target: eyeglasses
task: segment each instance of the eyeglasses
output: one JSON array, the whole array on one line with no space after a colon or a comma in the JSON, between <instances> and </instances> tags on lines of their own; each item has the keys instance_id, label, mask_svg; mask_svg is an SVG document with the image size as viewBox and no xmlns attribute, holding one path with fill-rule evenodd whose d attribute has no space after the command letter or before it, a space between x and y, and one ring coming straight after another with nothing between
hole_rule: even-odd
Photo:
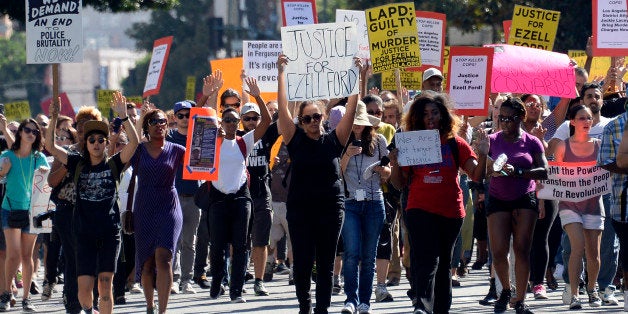
<instances>
[{"instance_id":1,"label":"eyeglasses","mask_svg":"<svg viewBox=\"0 0 628 314\"><path fill-rule=\"evenodd\" d=\"M103 137L99 137L97 138L93 137L89 137L88 140L89 143L92 144L96 143L97 141L100 144L102 144L107 140Z\"/></svg>"},{"instance_id":2,"label":"eyeglasses","mask_svg":"<svg viewBox=\"0 0 628 314\"><path fill-rule=\"evenodd\" d=\"M177 115L176 115L178 119L182 119L187 118L189 119L190 115L189 113L185 114L178 113Z\"/></svg>"},{"instance_id":3,"label":"eyeglasses","mask_svg":"<svg viewBox=\"0 0 628 314\"><path fill-rule=\"evenodd\" d=\"M26 134L31 134L31 133L36 136L40 134L40 131L36 129L33 129L25 126L24 125L23 130Z\"/></svg>"},{"instance_id":4,"label":"eyeglasses","mask_svg":"<svg viewBox=\"0 0 628 314\"><path fill-rule=\"evenodd\" d=\"M310 115L301 116L300 121L301 119L302 123L307 124L311 123L312 121L317 122L321 121L322 117L322 114L318 113L316 113L310 116Z\"/></svg>"},{"instance_id":5,"label":"eyeglasses","mask_svg":"<svg viewBox=\"0 0 628 314\"><path fill-rule=\"evenodd\" d=\"M230 117L225 117L227 118L223 118L222 121L226 123L236 123L240 120L238 118Z\"/></svg>"},{"instance_id":6,"label":"eyeglasses","mask_svg":"<svg viewBox=\"0 0 628 314\"><path fill-rule=\"evenodd\" d=\"M70 138L66 136L55 136L55 140L60 141L64 141Z\"/></svg>"},{"instance_id":7,"label":"eyeglasses","mask_svg":"<svg viewBox=\"0 0 628 314\"><path fill-rule=\"evenodd\" d=\"M579 121L591 121L594 119L591 117L580 117L576 119Z\"/></svg>"},{"instance_id":8,"label":"eyeglasses","mask_svg":"<svg viewBox=\"0 0 628 314\"><path fill-rule=\"evenodd\" d=\"M223 107L230 107L239 108L241 104L240 102L235 102L237 103L229 104L222 104Z\"/></svg>"},{"instance_id":9,"label":"eyeglasses","mask_svg":"<svg viewBox=\"0 0 628 314\"><path fill-rule=\"evenodd\" d=\"M531 107L535 107L533 108L540 109L542 106L542 104L534 102L528 102L524 104L527 105L525 106L529 108Z\"/></svg>"},{"instance_id":10,"label":"eyeglasses","mask_svg":"<svg viewBox=\"0 0 628 314\"><path fill-rule=\"evenodd\" d=\"M520 118L517 116L507 116L499 115L498 118L500 122L505 122L503 123L510 122L515 122L519 121Z\"/></svg>"},{"instance_id":11,"label":"eyeglasses","mask_svg":"<svg viewBox=\"0 0 628 314\"><path fill-rule=\"evenodd\" d=\"M366 112L370 115L378 116L383 114L384 113L380 110L374 111L371 110L369 110Z\"/></svg>"},{"instance_id":12,"label":"eyeglasses","mask_svg":"<svg viewBox=\"0 0 628 314\"><path fill-rule=\"evenodd\" d=\"M163 118L161 119L150 119L148 122L149 125L152 126L158 125L163 126L167 124L167 119Z\"/></svg>"},{"instance_id":13,"label":"eyeglasses","mask_svg":"<svg viewBox=\"0 0 628 314\"><path fill-rule=\"evenodd\" d=\"M243 117L242 120L246 122L253 121L257 121L261 118L258 116L253 116L249 117Z\"/></svg>"}]
</instances>

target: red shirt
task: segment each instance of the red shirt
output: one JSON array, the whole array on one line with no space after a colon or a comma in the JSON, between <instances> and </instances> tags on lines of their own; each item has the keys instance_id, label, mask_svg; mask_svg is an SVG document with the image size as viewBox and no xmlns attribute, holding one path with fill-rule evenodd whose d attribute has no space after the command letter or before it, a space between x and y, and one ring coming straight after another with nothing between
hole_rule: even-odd
<instances>
[{"instance_id":1,"label":"red shirt","mask_svg":"<svg viewBox=\"0 0 628 314\"><path fill-rule=\"evenodd\" d=\"M432 213L450 218L461 218L465 217L465 212L462 192L459 184L458 167L463 167L467 160L471 158L478 159L470 146L465 140L457 136L455 138L459 153L459 160L457 168L450 146L446 140L441 142L442 163L435 164L421 165L402 167L402 171L408 173L411 177L409 188L408 200L406 210L415 209L420 209Z\"/></svg>"}]
</instances>

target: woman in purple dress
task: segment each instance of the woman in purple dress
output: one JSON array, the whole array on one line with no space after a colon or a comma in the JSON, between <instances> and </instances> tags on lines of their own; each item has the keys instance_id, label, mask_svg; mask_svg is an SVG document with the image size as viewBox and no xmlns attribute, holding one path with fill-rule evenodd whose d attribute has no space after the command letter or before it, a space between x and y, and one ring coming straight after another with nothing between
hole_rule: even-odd
<instances>
[{"instance_id":1,"label":"woman in purple dress","mask_svg":"<svg viewBox=\"0 0 628 314\"><path fill-rule=\"evenodd\" d=\"M137 171L137 192L133 210L135 220L136 262L136 280L141 280L147 305L147 313L154 313L154 295L155 283L157 288L159 307L159 313L165 313L173 280L172 265L173 255L182 226L182 213L174 183L176 169L183 159L185 148L180 145L165 141L167 130L167 119L164 112L154 108L145 114L142 123L142 129L144 136L149 140L139 146L132 160L132 165Z\"/></svg>"}]
</instances>

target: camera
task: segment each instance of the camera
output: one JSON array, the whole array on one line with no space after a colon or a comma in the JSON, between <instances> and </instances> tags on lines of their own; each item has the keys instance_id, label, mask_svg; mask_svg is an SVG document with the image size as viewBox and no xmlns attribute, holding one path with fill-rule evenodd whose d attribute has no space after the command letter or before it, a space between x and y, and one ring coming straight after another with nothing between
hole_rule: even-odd
<instances>
[{"instance_id":1,"label":"camera","mask_svg":"<svg viewBox=\"0 0 628 314\"><path fill-rule=\"evenodd\" d=\"M55 212L54 210L51 210L33 217L33 223L34 227L38 228L42 228L42 222L48 219L51 219Z\"/></svg>"}]
</instances>

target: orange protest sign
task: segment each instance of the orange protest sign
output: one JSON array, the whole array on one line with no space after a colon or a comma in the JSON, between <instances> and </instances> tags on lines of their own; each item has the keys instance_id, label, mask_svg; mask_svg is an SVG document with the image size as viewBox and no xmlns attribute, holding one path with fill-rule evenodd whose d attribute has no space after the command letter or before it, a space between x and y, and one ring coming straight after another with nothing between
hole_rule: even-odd
<instances>
[{"instance_id":1,"label":"orange protest sign","mask_svg":"<svg viewBox=\"0 0 628 314\"><path fill-rule=\"evenodd\" d=\"M190 109L190 124L188 128L186 147L183 164L183 179L190 180L217 180L220 151L220 146L222 142L222 138L218 136L218 118L214 109L205 107L195 107Z\"/></svg>"},{"instance_id":2,"label":"orange protest sign","mask_svg":"<svg viewBox=\"0 0 628 314\"><path fill-rule=\"evenodd\" d=\"M241 93L243 84L241 77L240 78L241 71L243 68L243 60L242 56L237 58L233 58L214 60L210 61L212 71L221 70L223 75L224 84L218 95L221 95L227 88L232 88ZM266 101L273 100L277 99L277 92L262 92L261 94L262 98Z\"/></svg>"}]
</instances>

